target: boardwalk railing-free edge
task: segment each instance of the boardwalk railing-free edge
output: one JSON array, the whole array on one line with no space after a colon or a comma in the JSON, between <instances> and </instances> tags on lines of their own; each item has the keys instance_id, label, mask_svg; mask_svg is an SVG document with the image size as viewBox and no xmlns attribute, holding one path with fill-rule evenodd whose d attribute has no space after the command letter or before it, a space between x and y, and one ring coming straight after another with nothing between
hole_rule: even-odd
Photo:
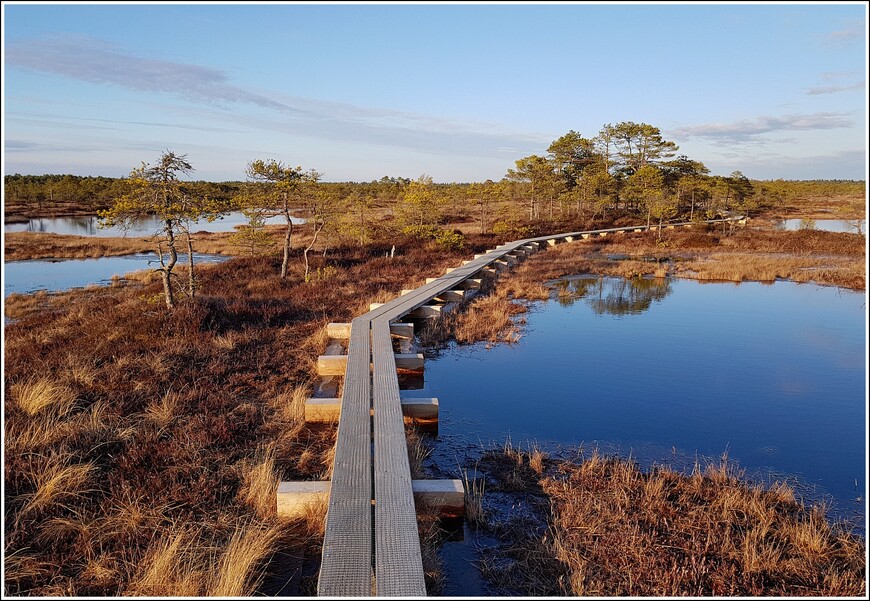
<instances>
[{"instance_id":1,"label":"boardwalk railing-free edge","mask_svg":"<svg viewBox=\"0 0 870 601\"><path fill-rule=\"evenodd\" d=\"M538 250L566 242L610 235L657 230L659 226L635 226L554 234L507 243L474 258L423 285L369 311L353 320L348 331L347 324L329 324L335 335L348 339L347 356L320 357L327 366L330 359L339 361L339 367L323 373L338 374L343 367L344 381L342 399L313 399L311 413L327 410L330 416L339 415L336 447L331 482L281 482L277 494L278 513L292 515L304 512L307 504L329 499L318 587L319 596L388 596L421 597L426 595L414 495L422 502L461 511L464 495L462 481L412 481L408 458L403 413L421 411L430 417L437 408L437 399L416 399L417 403L401 398L397 373L397 361L422 366L422 355L394 354L393 337L413 338L413 326L398 323L403 317L437 315L444 303L429 305L433 299L462 298L466 289L479 287L481 275L493 275ZM747 223L743 216L663 225L668 229L714 223ZM322 401L334 401L329 411Z\"/></svg>"}]
</instances>

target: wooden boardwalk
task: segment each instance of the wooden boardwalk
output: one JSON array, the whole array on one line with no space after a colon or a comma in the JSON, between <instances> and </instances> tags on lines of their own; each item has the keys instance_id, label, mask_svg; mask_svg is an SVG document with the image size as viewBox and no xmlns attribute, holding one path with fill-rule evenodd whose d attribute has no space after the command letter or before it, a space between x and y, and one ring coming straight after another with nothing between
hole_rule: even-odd
<instances>
[{"instance_id":1,"label":"wooden boardwalk","mask_svg":"<svg viewBox=\"0 0 870 601\"><path fill-rule=\"evenodd\" d=\"M491 265L501 269L540 249L562 242L657 228L644 225L601 230L573 232L521 240L497 247L438 278L353 320L350 335L327 516L318 591L320 596L387 596L422 597L426 594L403 416L390 325L449 291L462 289L467 280L478 277ZM742 216L709 221L705 223L745 222ZM692 223L678 223L666 227L691 227Z\"/></svg>"}]
</instances>

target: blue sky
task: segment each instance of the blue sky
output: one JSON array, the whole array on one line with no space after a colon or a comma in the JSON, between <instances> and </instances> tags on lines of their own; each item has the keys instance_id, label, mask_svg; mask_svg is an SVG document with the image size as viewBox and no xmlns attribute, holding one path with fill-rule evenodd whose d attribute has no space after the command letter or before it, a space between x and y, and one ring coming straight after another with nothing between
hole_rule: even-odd
<instances>
[{"instance_id":1,"label":"blue sky","mask_svg":"<svg viewBox=\"0 0 870 601\"><path fill-rule=\"evenodd\" d=\"M866 4L519 4L428 4L424 5L322 4L190 4L60 5L7 3L3 3L4 172L123 176L143 161L153 162L165 148L187 154L199 180L240 180L250 160L272 158L322 172L326 181L368 181L386 175L414 178L425 173L440 182L498 180L522 156L545 153L549 142L572 129L592 138L606 122L633 121L654 124L690 158L704 162L715 175L739 170L753 179L865 179L867 166Z\"/></svg>"}]
</instances>

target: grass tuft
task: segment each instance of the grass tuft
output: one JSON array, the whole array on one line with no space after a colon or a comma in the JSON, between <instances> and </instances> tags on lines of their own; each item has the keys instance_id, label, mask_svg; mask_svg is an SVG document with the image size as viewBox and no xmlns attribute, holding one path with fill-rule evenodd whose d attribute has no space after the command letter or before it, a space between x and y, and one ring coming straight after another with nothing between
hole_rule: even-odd
<instances>
[{"instance_id":1,"label":"grass tuft","mask_svg":"<svg viewBox=\"0 0 870 601\"><path fill-rule=\"evenodd\" d=\"M30 378L24 382L11 385L11 393L17 406L28 415L32 417L44 411L49 410L59 416L65 415L71 410L76 400L73 391L66 387L46 378Z\"/></svg>"}]
</instances>

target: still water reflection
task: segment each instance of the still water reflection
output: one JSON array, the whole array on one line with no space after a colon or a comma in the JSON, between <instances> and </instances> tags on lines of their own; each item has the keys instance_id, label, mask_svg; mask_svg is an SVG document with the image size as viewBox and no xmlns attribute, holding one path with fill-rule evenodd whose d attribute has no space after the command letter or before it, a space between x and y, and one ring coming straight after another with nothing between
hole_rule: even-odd
<instances>
[{"instance_id":1,"label":"still water reflection","mask_svg":"<svg viewBox=\"0 0 870 601\"><path fill-rule=\"evenodd\" d=\"M34 218L25 223L5 224L4 229L5 233L23 232L54 233L58 234L99 237L150 236L162 228L162 222L155 216L151 216L138 220L134 227L125 231L118 227L102 228L98 227L99 219L95 216L80 216L78 217ZM231 212L211 222L204 220L193 222L192 231L223 232L233 231L236 226L248 223L247 218L240 212ZM266 225L281 224L285 223L283 216L266 219ZM294 223L303 223L305 219L290 217Z\"/></svg>"},{"instance_id":2,"label":"still water reflection","mask_svg":"<svg viewBox=\"0 0 870 601\"><path fill-rule=\"evenodd\" d=\"M775 225L775 229L790 231L795 231L805 229L826 231L844 233L853 233L860 234L866 232L866 220L807 219L787 219L779 221Z\"/></svg>"},{"instance_id":3,"label":"still water reflection","mask_svg":"<svg viewBox=\"0 0 870 601\"><path fill-rule=\"evenodd\" d=\"M787 479L804 498L833 500L832 515L864 523L866 452L866 295L808 284L789 283L704 284L691 280L635 279L577 276L553 282L551 301L535 303L527 318L524 337L516 345L450 347L427 364L424 387L412 396L435 396L440 401L440 427L429 464L443 477L462 477L461 468L472 468L482 448L500 447L508 437L516 447L534 443L548 452L571 453L580 446L633 457L645 466L657 461L688 469L696 457L715 459L726 451L749 475L760 480ZM466 527L464 540L445 543L440 551L445 573L445 595L481 595L486 585L467 567L479 548L492 545Z\"/></svg>"},{"instance_id":4,"label":"still water reflection","mask_svg":"<svg viewBox=\"0 0 870 601\"><path fill-rule=\"evenodd\" d=\"M750 473L796 477L819 493L832 495L841 508L851 508L865 490L866 353L865 348L866 303L864 294L806 284L702 284L697 281L576 277L557 282L551 301L533 305L523 337L517 345L452 347L427 364L423 395L440 399L441 425L434 456L454 468L466 448L510 438L515 442L535 441L544 446L603 444L647 461L662 460L672 455L716 457L726 451Z\"/></svg>"},{"instance_id":5,"label":"still water reflection","mask_svg":"<svg viewBox=\"0 0 870 601\"><path fill-rule=\"evenodd\" d=\"M570 307L579 300L583 299L596 314L625 315L636 315L648 310L654 301L661 301L671 293L671 280L664 278L637 278L633 279L586 277L570 277L550 282L551 287L555 289L557 302L564 307Z\"/></svg>"}]
</instances>

